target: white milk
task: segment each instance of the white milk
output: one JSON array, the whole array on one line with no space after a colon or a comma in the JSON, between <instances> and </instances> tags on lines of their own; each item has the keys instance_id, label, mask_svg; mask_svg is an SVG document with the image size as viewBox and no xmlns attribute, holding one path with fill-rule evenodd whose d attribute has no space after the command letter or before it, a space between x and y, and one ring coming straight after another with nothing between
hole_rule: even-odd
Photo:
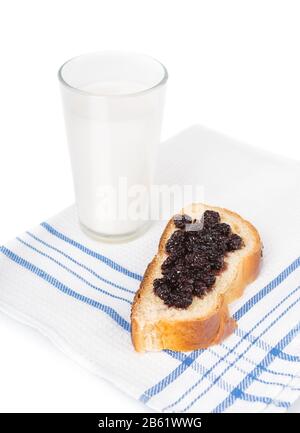
<instances>
[{"instance_id":1,"label":"white milk","mask_svg":"<svg viewBox=\"0 0 300 433\"><path fill-rule=\"evenodd\" d=\"M142 83L133 82L119 81L104 81L83 86L82 89L85 91L90 93L94 95L123 95L130 94L142 91L146 88Z\"/></svg>"},{"instance_id":2,"label":"white milk","mask_svg":"<svg viewBox=\"0 0 300 433\"><path fill-rule=\"evenodd\" d=\"M162 105L161 100L161 90L155 90L137 93L145 89L145 84L119 81L111 82L98 83L82 87L83 92L79 93L67 88L63 89L66 122L71 158L79 220L84 227L95 233L106 235L124 235L137 230L145 224L144 219L133 220L131 216L122 215L107 219L103 214L103 210L107 203L103 195L103 186L109 186L114 187L116 191L121 177L127 179L128 188L139 185L149 189L152 181L153 165L160 134ZM129 201L129 206L134 204L135 195ZM122 191L120 197L124 200L126 192ZM116 209L111 206L111 211L115 214Z\"/></svg>"}]
</instances>

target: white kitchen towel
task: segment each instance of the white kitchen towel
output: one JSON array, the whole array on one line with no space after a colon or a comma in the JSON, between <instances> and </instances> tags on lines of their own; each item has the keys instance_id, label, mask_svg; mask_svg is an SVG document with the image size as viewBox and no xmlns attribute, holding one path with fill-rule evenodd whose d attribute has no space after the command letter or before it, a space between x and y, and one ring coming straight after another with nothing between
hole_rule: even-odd
<instances>
[{"instance_id":1,"label":"white kitchen towel","mask_svg":"<svg viewBox=\"0 0 300 433\"><path fill-rule=\"evenodd\" d=\"M196 125L161 146L157 181L168 184L202 184L205 189L205 202L232 209L251 221L258 229L264 242L264 256L262 270L257 280L247 287L245 295L231 306L231 311L238 324L238 329L221 344L208 349L182 353L169 350L158 353L139 354L134 352L130 337L130 313L131 303L146 267L156 250L163 223L157 223L143 236L132 242L115 245L100 243L90 239L82 233L78 225L74 206L14 239L0 250L0 310L36 328L51 339L60 349L96 374L112 382L122 390L158 411L207 412L234 412L285 411L300 395L300 262L299 251L300 205L299 201L300 175L300 163L264 153Z\"/></svg>"}]
</instances>

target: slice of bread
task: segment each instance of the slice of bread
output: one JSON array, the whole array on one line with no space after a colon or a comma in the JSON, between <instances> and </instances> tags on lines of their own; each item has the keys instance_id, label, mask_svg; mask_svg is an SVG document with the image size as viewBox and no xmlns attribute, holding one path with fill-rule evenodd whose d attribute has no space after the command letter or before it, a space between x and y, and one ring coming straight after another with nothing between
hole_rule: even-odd
<instances>
[{"instance_id":1,"label":"slice of bread","mask_svg":"<svg viewBox=\"0 0 300 433\"><path fill-rule=\"evenodd\" d=\"M230 225L233 232L241 236L244 242L244 247L225 256L225 269L218 275L212 290L202 298L194 297L191 305L186 310L167 306L160 297L155 294L153 288L153 281L161 276L161 265L168 255L165 250L166 243L176 228L172 218L167 225L161 237L157 253L147 268L139 289L134 298L131 315L131 327L132 339L135 350L139 352L150 351L158 351L164 349L170 349L178 351L187 351L207 347L218 343L233 332L236 326L235 321L229 316L228 304L242 295L246 285L255 279L258 273L261 259L262 245L258 232L250 223L237 214L226 209L200 204L193 204L185 208L182 212L196 219L200 219L205 210L212 210L220 213L221 221Z\"/></svg>"}]
</instances>

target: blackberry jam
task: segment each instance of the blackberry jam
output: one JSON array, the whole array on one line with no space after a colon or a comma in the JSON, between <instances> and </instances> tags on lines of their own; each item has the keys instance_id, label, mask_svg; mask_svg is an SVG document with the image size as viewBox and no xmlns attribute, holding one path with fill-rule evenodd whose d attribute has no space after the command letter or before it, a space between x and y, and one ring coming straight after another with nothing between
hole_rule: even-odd
<instances>
[{"instance_id":1,"label":"blackberry jam","mask_svg":"<svg viewBox=\"0 0 300 433\"><path fill-rule=\"evenodd\" d=\"M242 238L238 235L232 232L230 225L221 222L220 213L210 210L206 210L200 220L193 220L189 215L176 215L173 219L176 229L172 234L166 244L166 251L168 256L161 266L162 277L154 280L154 293L162 299L167 306L171 307L182 308L184 309L189 307L193 301L194 296L202 298L213 289L218 274L224 270L225 264L225 258L227 254L236 250L241 249L244 245Z\"/></svg>"}]
</instances>

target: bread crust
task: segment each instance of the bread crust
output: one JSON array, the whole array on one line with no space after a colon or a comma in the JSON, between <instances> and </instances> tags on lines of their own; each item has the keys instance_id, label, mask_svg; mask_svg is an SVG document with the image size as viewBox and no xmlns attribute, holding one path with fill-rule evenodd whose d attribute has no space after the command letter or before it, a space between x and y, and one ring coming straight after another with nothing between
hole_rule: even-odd
<instances>
[{"instance_id":1,"label":"bread crust","mask_svg":"<svg viewBox=\"0 0 300 433\"><path fill-rule=\"evenodd\" d=\"M147 268L139 289L134 298L131 314L131 332L132 340L135 350L139 352L143 352L147 350L157 351L158 350L169 349L177 351L186 351L205 348L219 343L233 332L237 325L234 319L230 317L228 307L229 303L242 296L246 286L256 278L259 272L261 259L262 245L259 234L253 225L249 222L245 220L238 214L226 209L204 205L208 208L220 212L224 212L240 220L242 224L247 225L255 241L252 251L240 261L235 277L227 291L220 297L216 308L205 317L189 320L161 320L154 324L144 324L142 329L136 317L135 312L143 293L147 286L152 285L153 276L155 271L159 265L159 257L164 254L165 245L175 227L172 218L168 223L161 236L157 253ZM192 208L198 205L193 203ZM151 339L150 336L156 337Z\"/></svg>"}]
</instances>

